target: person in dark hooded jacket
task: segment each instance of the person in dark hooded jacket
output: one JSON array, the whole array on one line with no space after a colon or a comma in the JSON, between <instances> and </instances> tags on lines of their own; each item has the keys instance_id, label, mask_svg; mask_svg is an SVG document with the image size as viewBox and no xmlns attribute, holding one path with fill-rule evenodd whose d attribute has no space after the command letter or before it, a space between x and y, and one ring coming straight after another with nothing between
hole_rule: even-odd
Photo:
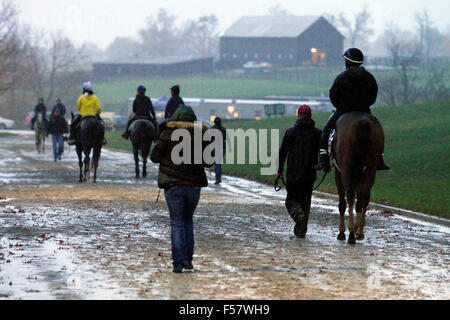
<instances>
[{"instance_id":1,"label":"person in dark hooded jacket","mask_svg":"<svg viewBox=\"0 0 450 320\"><path fill-rule=\"evenodd\" d=\"M39 113L43 115L43 117L46 127L48 124L48 122L46 114L47 112L47 108L44 103L44 98L39 98L38 104L35 106L34 111L34 115L32 119L31 120L31 130L34 130L34 125L36 121L36 119Z\"/></svg>"},{"instance_id":2,"label":"person in dark hooded jacket","mask_svg":"<svg viewBox=\"0 0 450 320\"><path fill-rule=\"evenodd\" d=\"M183 100L180 96L180 85L176 85L171 88L170 88L172 96L169 100L166 106L165 113L165 118L167 119L171 117L177 109L179 105L184 105L184 101Z\"/></svg>"},{"instance_id":3,"label":"person in dark hooded jacket","mask_svg":"<svg viewBox=\"0 0 450 320\"><path fill-rule=\"evenodd\" d=\"M173 272L180 273L185 269L193 269L192 263L194 247L193 215L198 203L202 187L206 187L208 183L205 172L205 167L211 167L213 163L205 163L203 157L203 151L209 143L203 141L200 150L202 154L196 154L194 135L194 130L198 129L204 132L208 130L208 126L194 123L198 119L190 106L180 105L170 119L160 125L160 134L151 153L152 162L159 163L158 186L164 190L170 216L172 256L173 262ZM180 140L190 139L190 159L182 159L181 163L173 159L172 150L181 142L172 140L173 132L187 134L188 138L184 136ZM196 156L200 156L200 161L196 161Z\"/></svg>"},{"instance_id":4,"label":"person in dark hooded jacket","mask_svg":"<svg viewBox=\"0 0 450 320\"><path fill-rule=\"evenodd\" d=\"M312 193L314 181L316 180L316 166L318 162L320 135L321 137L321 130L315 128L315 123L312 119L311 107L303 105L298 108L297 113L298 119L294 125L286 130L279 152L279 164L277 176L282 179L284 172L284 164L287 158L286 186L287 196L285 204L289 214L295 222L294 232L297 237L304 238L306 234L310 211Z\"/></svg>"},{"instance_id":5,"label":"person in dark hooded jacket","mask_svg":"<svg viewBox=\"0 0 450 320\"><path fill-rule=\"evenodd\" d=\"M130 135L129 126L130 128L131 123L138 119L146 118L152 122L157 129L156 117L153 105L151 100L146 94L146 87L142 85L137 88L137 92L136 97L133 103L133 112L135 115L128 121L127 126L125 132L122 136L124 139L128 139Z\"/></svg>"},{"instance_id":6,"label":"person in dark hooded jacket","mask_svg":"<svg viewBox=\"0 0 450 320\"><path fill-rule=\"evenodd\" d=\"M356 48L350 48L344 54L346 70L336 78L329 94L331 102L336 109L325 126L322 133L320 148L320 161L318 167L319 170L323 170L327 172L331 170L330 161L328 151L328 139L330 134L334 128L339 117L346 113L358 111L371 114L370 107L376 102L378 91L378 86L374 76L363 67L364 57L362 52ZM380 155L380 158L378 170L388 170L390 167L384 163L383 155Z\"/></svg>"}]
</instances>

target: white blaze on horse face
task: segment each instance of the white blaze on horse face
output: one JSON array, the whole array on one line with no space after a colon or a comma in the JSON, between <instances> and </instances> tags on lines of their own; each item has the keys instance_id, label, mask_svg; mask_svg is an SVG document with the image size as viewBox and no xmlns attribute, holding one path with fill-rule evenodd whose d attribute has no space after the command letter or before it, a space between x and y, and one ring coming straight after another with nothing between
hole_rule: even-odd
<instances>
[{"instance_id":1,"label":"white blaze on horse face","mask_svg":"<svg viewBox=\"0 0 450 320\"><path fill-rule=\"evenodd\" d=\"M177 144L176 144L172 150L171 157L172 162L176 165L185 164L191 164L191 135L187 129L177 129L173 131L171 137L171 141L180 141L180 137L183 140Z\"/></svg>"}]
</instances>

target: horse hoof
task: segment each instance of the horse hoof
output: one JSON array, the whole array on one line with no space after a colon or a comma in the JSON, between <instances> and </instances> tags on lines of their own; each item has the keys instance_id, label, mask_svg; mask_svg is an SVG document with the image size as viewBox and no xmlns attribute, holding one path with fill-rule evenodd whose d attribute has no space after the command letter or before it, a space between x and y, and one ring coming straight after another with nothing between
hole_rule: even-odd
<instances>
[{"instance_id":1,"label":"horse hoof","mask_svg":"<svg viewBox=\"0 0 450 320\"><path fill-rule=\"evenodd\" d=\"M356 242L355 235L354 233L350 233L348 241L348 244L355 244Z\"/></svg>"},{"instance_id":2,"label":"horse hoof","mask_svg":"<svg viewBox=\"0 0 450 320\"><path fill-rule=\"evenodd\" d=\"M145 172L142 176L143 178L147 178L147 174Z\"/></svg>"},{"instance_id":3,"label":"horse hoof","mask_svg":"<svg viewBox=\"0 0 450 320\"><path fill-rule=\"evenodd\" d=\"M356 240L360 241L363 240L364 240L364 234L356 234Z\"/></svg>"},{"instance_id":4,"label":"horse hoof","mask_svg":"<svg viewBox=\"0 0 450 320\"><path fill-rule=\"evenodd\" d=\"M338 234L337 239L337 240L342 241L346 240L346 238L345 233L342 232Z\"/></svg>"},{"instance_id":5,"label":"horse hoof","mask_svg":"<svg viewBox=\"0 0 450 320\"><path fill-rule=\"evenodd\" d=\"M136 179L140 179L140 176L138 175L135 176Z\"/></svg>"}]
</instances>

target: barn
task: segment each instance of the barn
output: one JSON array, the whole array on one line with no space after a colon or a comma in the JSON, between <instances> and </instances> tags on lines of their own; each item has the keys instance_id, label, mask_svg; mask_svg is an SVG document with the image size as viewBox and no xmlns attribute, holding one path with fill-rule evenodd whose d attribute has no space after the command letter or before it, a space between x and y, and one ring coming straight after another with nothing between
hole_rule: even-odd
<instances>
[{"instance_id":1,"label":"barn","mask_svg":"<svg viewBox=\"0 0 450 320\"><path fill-rule=\"evenodd\" d=\"M225 31L220 40L220 66L225 69L242 67L246 63L250 61L261 62L266 62L276 66L283 66L287 67L298 66L325 65L336 65L342 63L344 36L322 16L247 16L241 18Z\"/></svg>"}]
</instances>

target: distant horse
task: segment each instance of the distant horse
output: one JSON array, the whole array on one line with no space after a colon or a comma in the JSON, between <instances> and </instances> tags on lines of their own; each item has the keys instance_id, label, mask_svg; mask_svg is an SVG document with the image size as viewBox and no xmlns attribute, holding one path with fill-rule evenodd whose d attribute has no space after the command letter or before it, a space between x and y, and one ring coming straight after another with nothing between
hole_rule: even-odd
<instances>
[{"instance_id":1,"label":"distant horse","mask_svg":"<svg viewBox=\"0 0 450 320\"><path fill-rule=\"evenodd\" d=\"M103 144L105 131L104 127L99 119L94 116L84 116L82 119L78 128L75 128L75 143L77 155L78 155L80 172L79 175L79 182L86 182L90 177L90 168L94 170L94 174L93 183L96 183L97 174L97 170L101 153L101 149ZM92 163L91 164L90 155L92 149L93 153ZM73 124L74 116L72 112L72 122ZM83 170L83 162L84 164L84 173ZM83 152L84 154L84 162L83 159Z\"/></svg>"},{"instance_id":2,"label":"distant horse","mask_svg":"<svg viewBox=\"0 0 450 320\"><path fill-rule=\"evenodd\" d=\"M378 162L384 150L384 133L381 125L376 118L369 114L360 112L352 112L343 115L337 122L332 151L334 155L336 168L335 179L339 195L339 202L340 222L338 240L345 240L345 214L347 203L349 208L349 235L348 244L355 244L357 240L364 240L365 215L370 199L370 195L371 189L375 181ZM356 210L356 225L354 222L354 212L355 192L357 197Z\"/></svg>"},{"instance_id":3,"label":"distant horse","mask_svg":"<svg viewBox=\"0 0 450 320\"><path fill-rule=\"evenodd\" d=\"M139 152L140 150L143 163L142 177L145 178L147 177L147 160L150 150L153 141L156 135L156 129L153 123L146 119L138 119L133 122L130 127L130 134L131 142L133 146L133 150L135 163L135 168L136 178L140 178L139 161Z\"/></svg>"},{"instance_id":4,"label":"distant horse","mask_svg":"<svg viewBox=\"0 0 450 320\"><path fill-rule=\"evenodd\" d=\"M44 153L45 153L45 141L47 134L47 126L45 117L43 113L37 113L34 125L35 135L35 140L36 148L39 154Z\"/></svg>"}]
</instances>

